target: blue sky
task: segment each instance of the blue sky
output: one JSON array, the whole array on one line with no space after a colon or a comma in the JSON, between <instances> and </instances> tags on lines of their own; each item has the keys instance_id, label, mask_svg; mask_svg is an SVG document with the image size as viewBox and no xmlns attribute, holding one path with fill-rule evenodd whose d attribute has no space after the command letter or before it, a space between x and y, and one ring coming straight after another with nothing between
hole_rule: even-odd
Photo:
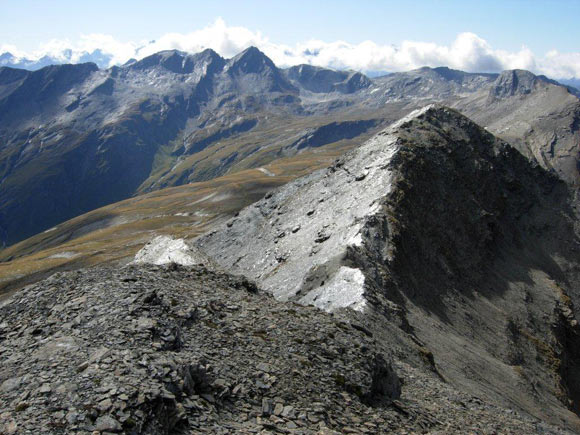
<instances>
[{"instance_id":1,"label":"blue sky","mask_svg":"<svg viewBox=\"0 0 580 435\"><path fill-rule=\"evenodd\" d=\"M164 33L173 32L186 33L205 26L221 16L230 26L242 26L266 34L274 42L291 44L312 38L330 41L340 39L355 43L369 39L381 44L397 44L406 39L449 44L459 32L474 32L498 48L514 50L525 44L534 51L543 52L553 49L564 51L578 51L580 47L580 0L562 0L410 1L363 0L305 1L300 0L284 1L145 1L105 0L98 1L58 0L54 1L0 0L0 40L29 50L46 40L54 38L74 38L82 33L108 33L122 40L153 39Z\"/></svg>"},{"instance_id":2,"label":"blue sky","mask_svg":"<svg viewBox=\"0 0 580 435\"><path fill-rule=\"evenodd\" d=\"M494 50L516 53L524 47L540 58L553 49L562 54L580 52L580 0L505 0L469 1L447 0L431 1L345 0L239 1L224 0L208 1L148 1L106 0L81 2L68 0L43 1L21 0L0 0L0 47L14 47L23 52L32 52L51 40L66 41L73 45L81 35L96 34L109 35L118 42L140 44L170 33L187 34L207 27L221 17L228 27L242 27L273 44L292 46L314 39L332 43L340 40L356 45L369 40L380 46L400 46L405 41L417 41L450 47L459 35L467 32L478 36Z\"/></svg>"}]
</instances>

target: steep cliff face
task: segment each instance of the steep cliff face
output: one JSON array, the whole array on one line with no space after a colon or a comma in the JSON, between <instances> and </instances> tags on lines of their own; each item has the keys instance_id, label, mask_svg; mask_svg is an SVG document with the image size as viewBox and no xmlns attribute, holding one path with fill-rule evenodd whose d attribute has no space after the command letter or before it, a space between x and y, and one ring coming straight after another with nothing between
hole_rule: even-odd
<instances>
[{"instance_id":1,"label":"steep cliff face","mask_svg":"<svg viewBox=\"0 0 580 435\"><path fill-rule=\"evenodd\" d=\"M567 185L527 159L510 146L453 110L439 106L429 106L403 119L336 162L332 167L284 186L243 211L226 225L198 239L197 245L225 268L249 275L278 298L296 300L332 311L346 306L367 313L368 327L380 334L387 324L396 324L423 345L437 372L445 379L467 391L504 404L512 404L535 416L555 422L564 419L569 427L578 427L579 386L577 346L580 342L575 308L580 302L578 214Z\"/></svg>"},{"instance_id":2,"label":"steep cliff face","mask_svg":"<svg viewBox=\"0 0 580 435\"><path fill-rule=\"evenodd\" d=\"M368 264L368 258L376 259L370 269L380 277L376 290L369 292L379 300L384 297L405 307L408 326L433 353L436 365L444 377L470 391L514 403L542 418L565 418L575 426L579 409L578 345L580 339L575 308L580 302L578 266L580 260L577 210L573 196L563 182L528 161L514 149L454 112L443 110L427 111L423 117L416 118L398 133L401 150L393 159L393 170L398 176L380 214L376 215L360 251L355 248L352 257ZM376 254L388 251L387 262Z\"/></svg>"}]
</instances>

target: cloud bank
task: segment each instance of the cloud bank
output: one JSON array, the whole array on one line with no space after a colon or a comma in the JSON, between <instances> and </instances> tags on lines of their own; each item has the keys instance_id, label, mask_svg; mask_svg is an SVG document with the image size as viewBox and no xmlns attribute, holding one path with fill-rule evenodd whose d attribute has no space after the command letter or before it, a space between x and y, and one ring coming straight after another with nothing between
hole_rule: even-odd
<instances>
[{"instance_id":1,"label":"cloud bank","mask_svg":"<svg viewBox=\"0 0 580 435\"><path fill-rule=\"evenodd\" d=\"M563 53L553 50L540 56L525 47L513 52L494 48L484 39L473 33L460 33L450 45L439 45L431 42L405 41L398 46L390 45L380 45L372 41L366 41L356 44L341 41L327 42L319 40L310 40L293 46L274 43L259 32L242 27L229 26L219 17L215 22L202 29L185 34L179 33L168 33L153 41L141 42L120 42L110 35L98 34L83 35L77 41L55 40L47 42L31 53L20 52L15 46L0 45L0 53L12 53L11 61L0 56L0 63L37 62L44 58L44 62L73 63L94 61L102 67L122 64L132 58L139 59L162 50L175 49L193 53L209 47L228 59L250 46L256 46L264 52L279 66L285 67L304 63L337 69L351 69L367 72L393 72L410 70L424 66L445 66L469 72L497 72L507 69L525 69L554 78L565 78L580 77L580 52Z\"/></svg>"}]
</instances>

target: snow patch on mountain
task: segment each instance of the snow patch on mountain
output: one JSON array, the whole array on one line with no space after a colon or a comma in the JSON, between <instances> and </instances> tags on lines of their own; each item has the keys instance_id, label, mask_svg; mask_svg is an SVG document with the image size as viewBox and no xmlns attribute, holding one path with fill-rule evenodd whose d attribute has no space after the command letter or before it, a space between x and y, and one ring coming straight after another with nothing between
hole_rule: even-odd
<instances>
[{"instance_id":1,"label":"snow patch on mountain","mask_svg":"<svg viewBox=\"0 0 580 435\"><path fill-rule=\"evenodd\" d=\"M133 262L135 264L151 264L160 265L172 263L188 266L206 263L205 257L183 239L175 239L168 236L162 235L154 238L148 243L137 253Z\"/></svg>"}]
</instances>

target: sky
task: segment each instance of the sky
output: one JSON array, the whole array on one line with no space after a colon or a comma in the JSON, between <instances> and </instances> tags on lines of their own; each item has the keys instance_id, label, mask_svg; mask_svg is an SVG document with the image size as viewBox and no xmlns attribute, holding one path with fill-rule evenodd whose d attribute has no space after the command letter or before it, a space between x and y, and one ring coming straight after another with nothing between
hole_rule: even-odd
<instances>
[{"instance_id":1,"label":"sky","mask_svg":"<svg viewBox=\"0 0 580 435\"><path fill-rule=\"evenodd\" d=\"M462 0L397 0L351 0L233 1L229 0L197 1L104 0L83 2L67 0L38 1L28 0L0 0L0 53L8 51L17 56L35 58L47 54L57 57L67 48L73 50L71 62L83 52L99 48L110 56L111 64L123 63L131 57L139 58L165 48L195 51L209 47L228 58L250 45L256 45L281 66L304 63L336 68L349 68L367 71L400 71L422 66L449 66L469 71L496 72L502 69L523 68L558 78L580 77L580 0Z\"/></svg>"}]
</instances>

